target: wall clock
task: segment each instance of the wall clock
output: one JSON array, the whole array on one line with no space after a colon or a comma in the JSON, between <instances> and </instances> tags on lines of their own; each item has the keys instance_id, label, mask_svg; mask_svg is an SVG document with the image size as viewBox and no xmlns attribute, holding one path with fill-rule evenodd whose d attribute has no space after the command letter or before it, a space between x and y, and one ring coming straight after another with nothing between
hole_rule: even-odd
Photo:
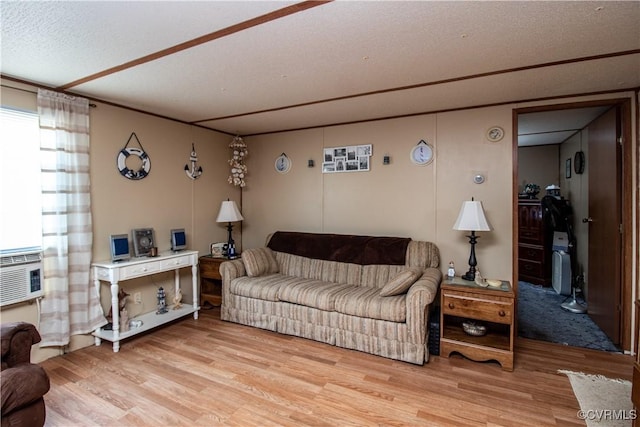
<instances>
[{"instance_id":1,"label":"wall clock","mask_svg":"<svg viewBox=\"0 0 640 427\"><path fill-rule=\"evenodd\" d=\"M429 164L433 161L434 155L433 147L424 140L420 140L416 146L411 149L410 154L410 159L414 164L423 166Z\"/></svg>"},{"instance_id":2,"label":"wall clock","mask_svg":"<svg viewBox=\"0 0 640 427\"><path fill-rule=\"evenodd\" d=\"M582 151L577 151L574 156L574 170L576 174L581 174L584 172L585 164L585 159L584 152Z\"/></svg>"},{"instance_id":3,"label":"wall clock","mask_svg":"<svg viewBox=\"0 0 640 427\"><path fill-rule=\"evenodd\" d=\"M285 153L283 153L276 159L275 164L275 168L277 172L282 174L286 173L290 170L291 166L291 161Z\"/></svg>"},{"instance_id":4,"label":"wall clock","mask_svg":"<svg viewBox=\"0 0 640 427\"><path fill-rule=\"evenodd\" d=\"M486 133L486 137L489 141L493 142L497 142L501 140L504 136L504 129L498 126L494 126L490 128L489 128Z\"/></svg>"}]
</instances>

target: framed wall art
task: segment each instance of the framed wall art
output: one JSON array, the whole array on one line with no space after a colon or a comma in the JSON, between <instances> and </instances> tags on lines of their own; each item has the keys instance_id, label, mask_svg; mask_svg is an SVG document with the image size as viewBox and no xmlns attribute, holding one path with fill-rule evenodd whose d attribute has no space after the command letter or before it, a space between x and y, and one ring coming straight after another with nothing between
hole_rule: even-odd
<instances>
[{"instance_id":1,"label":"framed wall art","mask_svg":"<svg viewBox=\"0 0 640 427\"><path fill-rule=\"evenodd\" d=\"M147 256L150 254L152 248L155 247L155 237L153 228L143 228L139 229L132 229L132 236L134 247L135 257Z\"/></svg>"},{"instance_id":2,"label":"framed wall art","mask_svg":"<svg viewBox=\"0 0 640 427\"><path fill-rule=\"evenodd\" d=\"M347 146L329 148L325 148L323 154L323 165L322 172L325 173L370 171L370 158L372 154L372 144L365 145Z\"/></svg>"}]
</instances>

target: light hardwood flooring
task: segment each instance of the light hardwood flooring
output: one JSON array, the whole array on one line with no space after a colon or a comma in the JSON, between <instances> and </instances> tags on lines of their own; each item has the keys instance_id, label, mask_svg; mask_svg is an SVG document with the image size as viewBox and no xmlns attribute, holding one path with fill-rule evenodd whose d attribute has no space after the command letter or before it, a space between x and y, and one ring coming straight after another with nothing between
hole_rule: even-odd
<instances>
[{"instance_id":1,"label":"light hardwood flooring","mask_svg":"<svg viewBox=\"0 0 640 427\"><path fill-rule=\"evenodd\" d=\"M447 358L432 356L428 364L418 366L298 338L221 321L218 309L201 311L200 319L186 318L146 334L123 341L119 353L112 353L111 342L79 350L41 363L51 378L51 389L46 396L47 426L306 426L399 426L416 425L439 426L569 426L586 425L575 416L579 408L567 377L556 370L563 369L602 374L609 377L631 379L632 357L522 339L517 340L514 372L504 372L496 362L476 363L457 355Z\"/></svg>"}]
</instances>

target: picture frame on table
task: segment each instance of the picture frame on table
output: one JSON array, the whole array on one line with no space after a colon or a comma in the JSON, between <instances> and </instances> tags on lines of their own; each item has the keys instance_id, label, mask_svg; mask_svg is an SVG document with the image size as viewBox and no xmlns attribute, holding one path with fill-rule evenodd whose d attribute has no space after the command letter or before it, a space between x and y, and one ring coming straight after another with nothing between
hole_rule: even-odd
<instances>
[{"instance_id":1,"label":"picture frame on table","mask_svg":"<svg viewBox=\"0 0 640 427\"><path fill-rule=\"evenodd\" d=\"M133 239L135 257L149 256L152 250L155 246L155 234L153 228L142 228L138 229L132 229L132 241Z\"/></svg>"}]
</instances>

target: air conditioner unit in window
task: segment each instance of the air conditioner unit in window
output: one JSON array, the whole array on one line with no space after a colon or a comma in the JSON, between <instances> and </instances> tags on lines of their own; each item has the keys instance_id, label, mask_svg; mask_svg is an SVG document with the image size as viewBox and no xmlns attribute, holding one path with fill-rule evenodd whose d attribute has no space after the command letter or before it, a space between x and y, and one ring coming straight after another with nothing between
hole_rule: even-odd
<instances>
[{"instance_id":1,"label":"air conditioner unit in window","mask_svg":"<svg viewBox=\"0 0 640 427\"><path fill-rule=\"evenodd\" d=\"M0 254L0 307L34 299L43 296L43 286L42 251L40 249L28 251L5 253Z\"/></svg>"}]
</instances>

